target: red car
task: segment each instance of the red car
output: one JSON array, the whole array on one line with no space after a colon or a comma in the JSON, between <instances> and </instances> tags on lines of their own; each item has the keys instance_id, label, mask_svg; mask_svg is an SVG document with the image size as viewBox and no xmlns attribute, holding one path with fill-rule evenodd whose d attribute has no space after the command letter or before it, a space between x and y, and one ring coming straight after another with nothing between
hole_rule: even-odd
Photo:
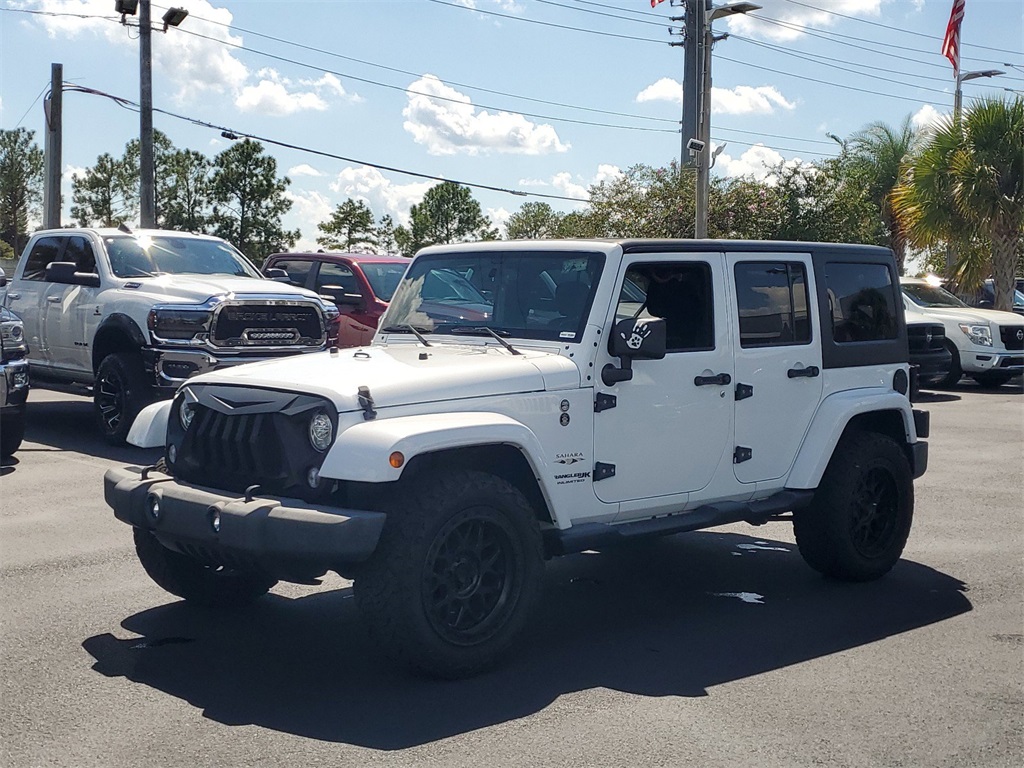
<instances>
[{"instance_id":1,"label":"red car","mask_svg":"<svg viewBox=\"0 0 1024 768\"><path fill-rule=\"evenodd\" d=\"M337 344L341 347L359 346L369 343L376 331L380 317L386 309L410 262L407 258L358 253L332 252L311 253L283 253L271 255L264 264L264 273L269 277L310 289L334 302L342 314ZM285 274L269 272L274 269L283 270Z\"/></svg>"}]
</instances>

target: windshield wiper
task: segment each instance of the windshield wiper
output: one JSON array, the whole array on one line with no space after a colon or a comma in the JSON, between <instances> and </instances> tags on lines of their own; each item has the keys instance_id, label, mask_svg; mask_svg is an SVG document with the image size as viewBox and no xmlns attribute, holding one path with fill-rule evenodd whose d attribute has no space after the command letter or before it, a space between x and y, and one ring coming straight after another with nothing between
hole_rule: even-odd
<instances>
[{"instance_id":1,"label":"windshield wiper","mask_svg":"<svg viewBox=\"0 0 1024 768\"><path fill-rule=\"evenodd\" d=\"M522 353L516 349L507 341L501 335L511 335L506 331L502 330L500 336L493 328L486 326L459 326L451 329L452 334L480 335L485 333L491 336L504 346L512 355L521 355Z\"/></svg>"},{"instance_id":2,"label":"windshield wiper","mask_svg":"<svg viewBox=\"0 0 1024 768\"><path fill-rule=\"evenodd\" d=\"M429 347L433 345L423 336L422 331L411 324L398 325L388 326L382 329L385 332L409 332L415 335L417 338L424 346ZM431 329L423 328L429 333Z\"/></svg>"}]
</instances>

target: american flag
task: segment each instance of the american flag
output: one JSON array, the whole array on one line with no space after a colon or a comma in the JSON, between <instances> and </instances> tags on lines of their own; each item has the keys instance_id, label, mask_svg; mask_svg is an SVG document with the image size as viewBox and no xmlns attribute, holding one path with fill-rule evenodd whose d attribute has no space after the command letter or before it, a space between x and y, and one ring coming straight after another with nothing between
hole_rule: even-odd
<instances>
[{"instance_id":1,"label":"american flag","mask_svg":"<svg viewBox=\"0 0 1024 768\"><path fill-rule=\"evenodd\" d=\"M965 5L965 0L954 0L949 21L946 30L942 45L941 52L952 64L955 74L959 74L960 48L960 26L964 15Z\"/></svg>"},{"instance_id":2,"label":"american flag","mask_svg":"<svg viewBox=\"0 0 1024 768\"><path fill-rule=\"evenodd\" d=\"M651 7L653 8L658 4L664 1L662 0L651 0Z\"/></svg>"}]
</instances>

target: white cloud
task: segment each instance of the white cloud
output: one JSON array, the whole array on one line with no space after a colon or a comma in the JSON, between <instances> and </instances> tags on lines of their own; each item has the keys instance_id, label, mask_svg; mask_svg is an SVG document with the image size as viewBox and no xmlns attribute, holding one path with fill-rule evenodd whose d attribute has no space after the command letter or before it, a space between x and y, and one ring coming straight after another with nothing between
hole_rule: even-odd
<instances>
[{"instance_id":1,"label":"white cloud","mask_svg":"<svg viewBox=\"0 0 1024 768\"><path fill-rule=\"evenodd\" d=\"M257 74L263 77L257 85L244 87L235 100L236 107L243 112L258 112L273 116L283 116L306 110L321 111L327 110L327 104L315 91L289 91L290 80L280 77L276 71L264 69Z\"/></svg>"},{"instance_id":2,"label":"white cloud","mask_svg":"<svg viewBox=\"0 0 1024 768\"><path fill-rule=\"evenodd\" d=\"M433 181L422 181L405 184L397 184L386 177L377 169L367 166L344 168L330 185L331 190L350 198L364 200L369 206L378 220L385 214L390 214L396 222L407 225L409 220L409 209L411 205L420 203L428 190L440 182Z\"/></svg>"},{"instance_id":3,"label":"white cloud","mask_svg":"<svg viewBox=\"0 0 1024 768\"><path fill-rule=\"evenodd\" d=\"M737 159L723 152L716 158L715 169L729 177L750 176L760 181L769 181L772 174L772 170L784 161L783 156L771 148L759 144L745 150Z\"/></svg>"},{"instance_id":4,"label":"white cloud","mask_svg":"<svg viewBox=\"0 0 1024 768\"><path fill-rule=\"evenodd\" d=\"M287 172L288 177L299 177L303 176L316 177L320 177L324 175L318 170L307 164L301 164L290 168Z\"/></svg>"},{"instance_id":5,"label":"white cloud","mask_svg":"<svg viewBox=\"0 0 1024 768\"><path fill-rule=\"evenodd\" d=\"M333 212L334 207L325 196L315 191L297 191L287 190L284 194L293 204L290 214L297 223L302 235L296 244L296 250L310 250L314 251L319 247L316 241L316 237L319 233L319 223L328 220Z\"/></svg>"},{"instance_id":6,"label":"white cloud","mask_svg":"<svg viewBox=\"0 0 1024 768\"><path fill-rule=\"evenodd\" d=\"M729 89L712 87L711 96L711 108L713 114L772 114L777 106L791 111L796 105L789 101L773 86L749 86L742 85ZM680 104L682 100L682 86L680 82L668 77L659 80L643 89L636 97L636 102L665 101Z\"/></svg>"},{"instance_id":7,"label":"white cloud","mask_svg":"<svg viewBox=\"0 0 1024 768\"><path fill-rule=\"evenodd\" d=\"M433 75L426 75L411 84L407 90L408 103L403 112L405 130L432 155L452 155L460 152L472 155L489 152L535 155L569 151L570 145L561 142L554 128L546 124L535 124L519 114L506 112L492 113L474 108L469 97L446 85ZM442 97L446 100L437 100L431 97Z\"/></svg>"},{"instance_id":8,"label":"white cloud","mask_svg":"<svg viewBox=\"0 0 1024 768\"><path fill-rule=\"evenodd\" d=\"M87 168L78 166L69 165L65 166L62 176L64 181L71 182L76 176L81 177L85 176Z\"/></svg>"},{"instance_id":9,"label":"white cloud","mask_svg":"<svg viewBox=\"0 0 1024 768\"><path fill-rule=\"evenodd\" d=\"M499 231L504 235L507 222L512 213L503 207L497 208L486 208L484 212L494 226L498 227Z\"/></svg>"},{"instance_id":10,"label":"white cloud","mask_svg":"<svg viewBox=\"0 0 1024 768\"><path fill-rule=\"evenodd\" d=\"M524 178L518 181L519 187L551 187L557 190L560 194L571 197L585 199L589 198L589 187L602 182L609 182L624 174L617 166L609 164L600 164L594 176L589 181L578 175L574 176L567 172L561 172L554 174L549 180Z\"/></svg>"},{"instance_id":11,"label":"white cloud","mask_svg":"<svg viewBox=\"0 0 1024 768\"><path fill-rule=\"evenodd\" d=\"M783 0L758 0L758 4L763 6L763 10L754 12L752 16L737 14L723 20L730 32L740 35L777 41L791 41L803 36L805 27L824 28L836 26L844 20L835 14L857 17L879 17L882 0L816 0L811 7L794 5ZM761 21L754 17L759 13L784 25Z\"/></svg>"},{"instance_id":12,"label":"white cloud","mask_svg":"<svg viewBox=\"0 0 1024 768\"><path fill-rule=\"evenodd\" d=\"M912 125L918 129L926 129L930 128L940 120L944 115L934 108L932 105L926 104L921 107L911 118Z\"/></svg>"}]
</instances>

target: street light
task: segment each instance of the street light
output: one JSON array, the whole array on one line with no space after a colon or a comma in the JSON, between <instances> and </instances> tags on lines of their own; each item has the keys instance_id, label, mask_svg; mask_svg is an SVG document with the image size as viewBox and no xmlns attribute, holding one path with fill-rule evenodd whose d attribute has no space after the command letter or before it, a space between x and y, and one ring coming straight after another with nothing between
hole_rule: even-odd
<instances>
[{"instance_id":1,"label":"street light","mask_svg":"<svg viewBox=\"0 0 1024 768\"><path fill-rule=\"evenodd\" d=\"M715 36L712 31L712 23L718 19L737 14L744 14L761 9L762 6L749 2L735 2L704 8L702 0L697 0L698 13L703 12L704 20L701 41L703 48L703 80L700 124L698 133L703 146L696 152L697 175L696 180L696 201L695 238L707 238L708 220L709 174L711 163L709 159L710 138L711 60L711 53L714 42L725 39L727 35Z\"/></svg>"},{"instance_id":2,"label":"street light","mask_svg":"<svg viewBox=\"0 0 1024 768\"><path fill-rule=\"evenodd\" d=\"M172 7L167 10L162 17L163 25L164 23L163 31L166 32L169 26L178 27L189 14L188 10L180 7Z\"/></svg>"},{"instance_id":3,"label":"street light","mask_svg":"<svg viewBox=\"0 0 1024 768\"><path fill-rule=\"evenodd\" d=\"M1007 74L1001 70L990 69L990 70L962 72L957 75L954 105L954 119L955 123L959 124L962 107L962 89L961 87L963 82L983 77L987 78Z\"/></svg>"}]
</instances>

